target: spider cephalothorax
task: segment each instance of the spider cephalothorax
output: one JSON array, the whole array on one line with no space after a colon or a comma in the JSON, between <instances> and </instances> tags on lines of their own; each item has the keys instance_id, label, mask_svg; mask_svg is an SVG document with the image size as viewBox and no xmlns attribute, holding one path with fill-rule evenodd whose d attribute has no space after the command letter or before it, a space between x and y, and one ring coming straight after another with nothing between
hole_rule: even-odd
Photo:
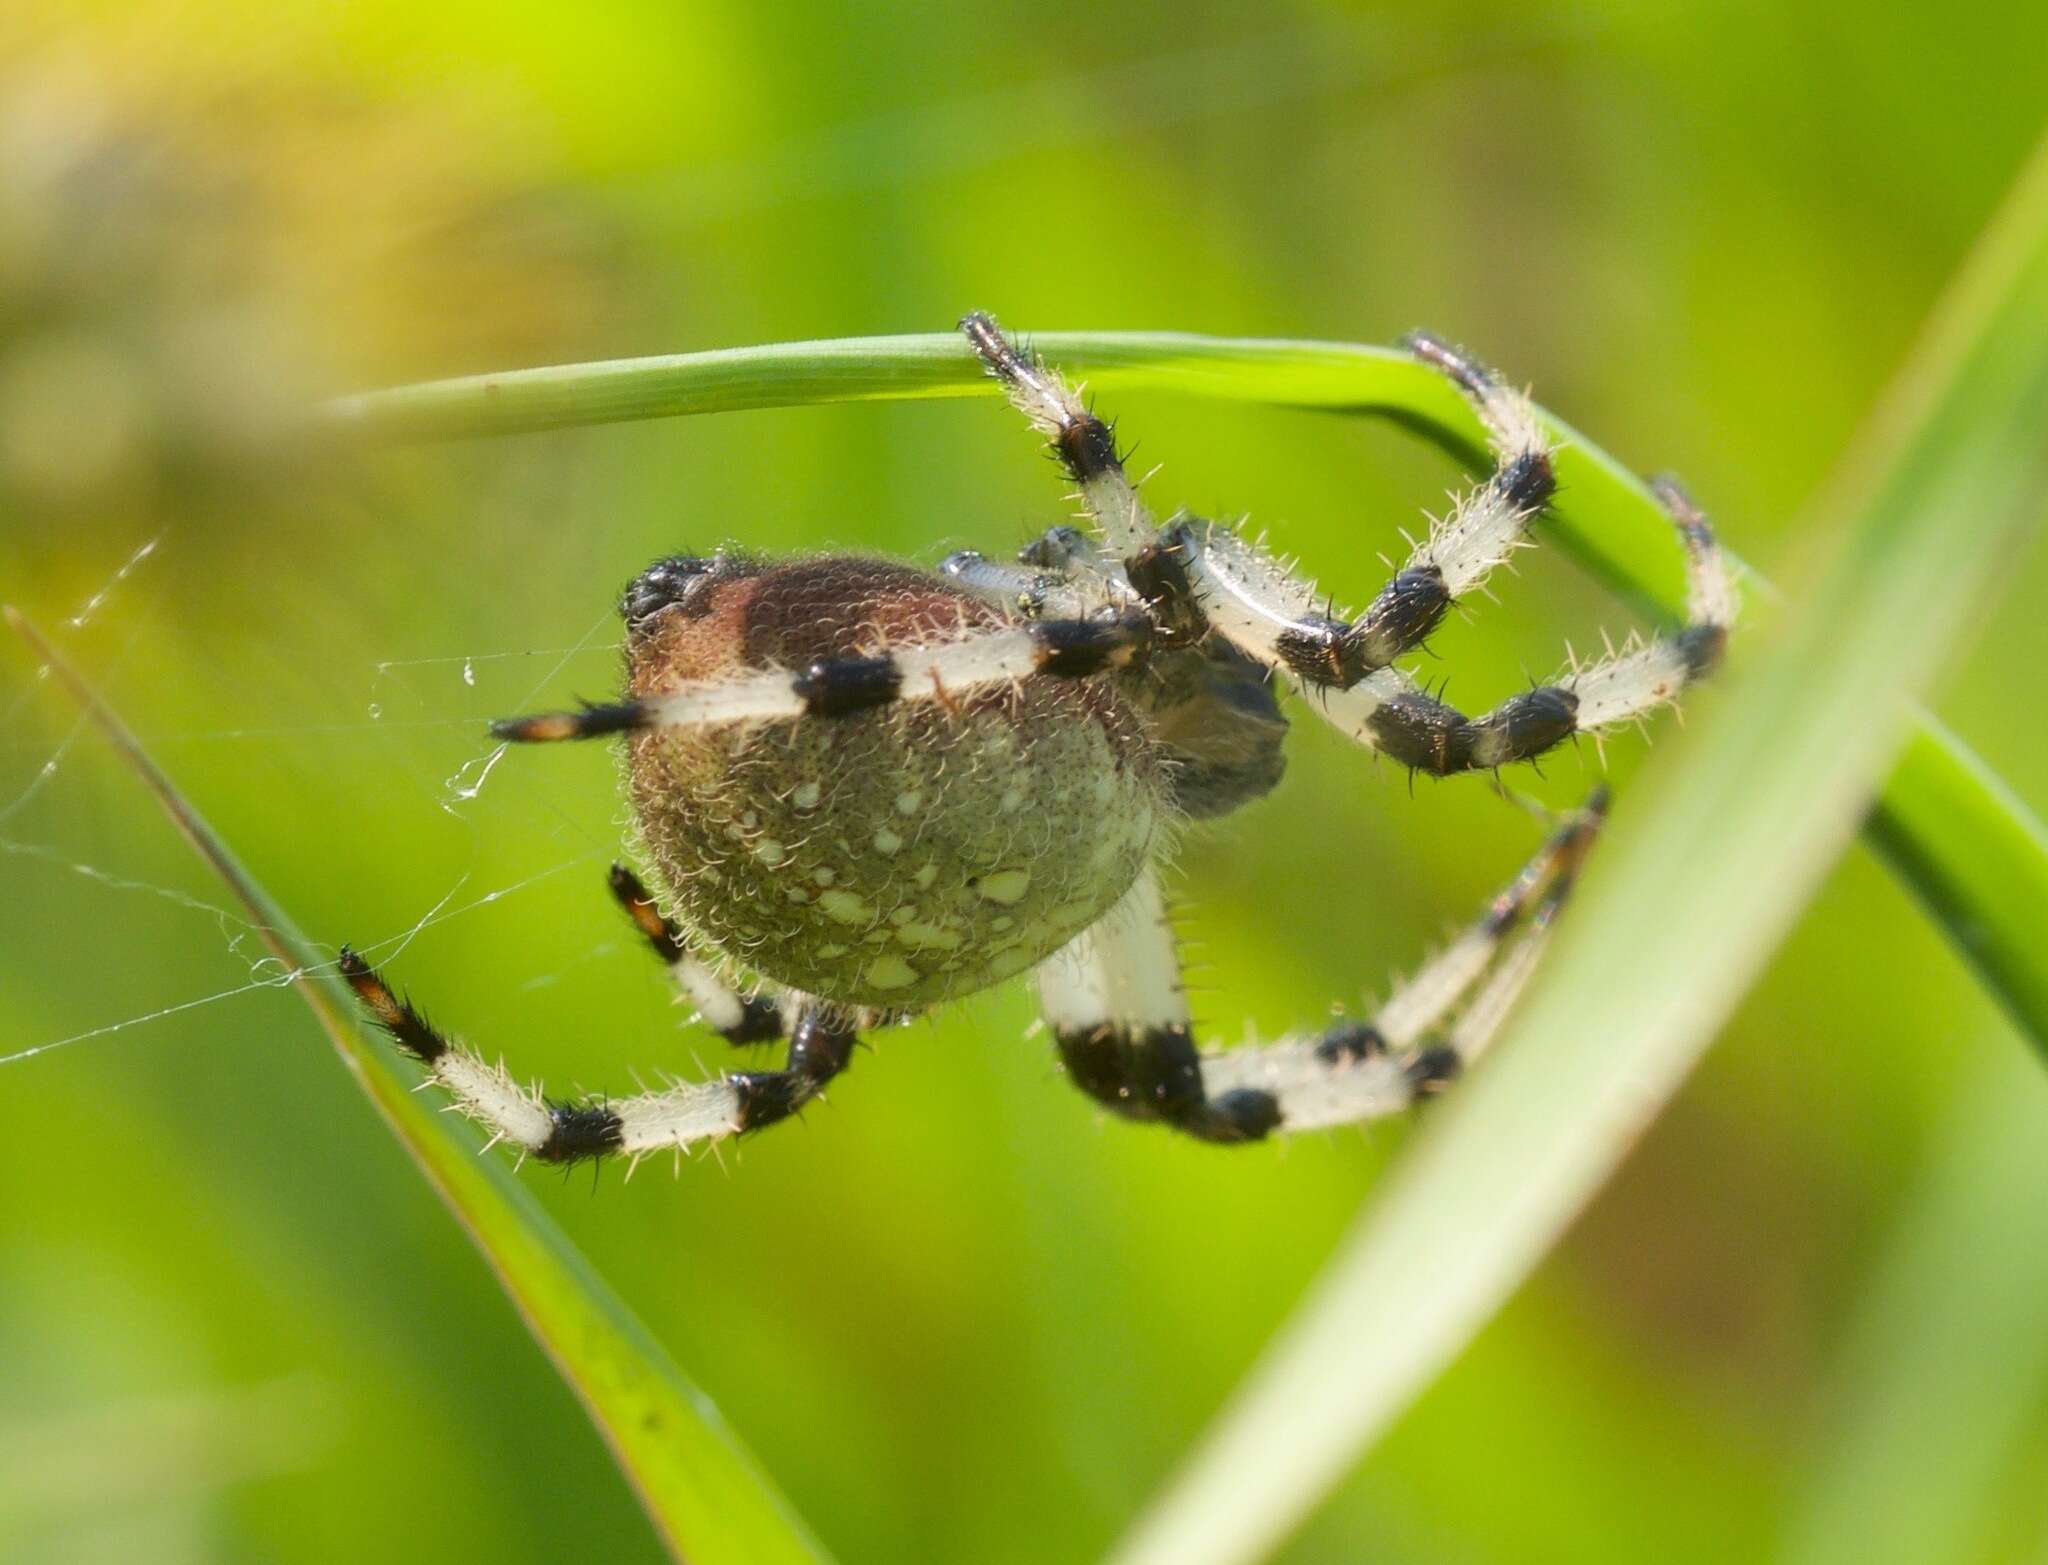
<instances>
[{"instance_id":1,"label":"spider cephalothorax","mask_svg":"<svg viewBox=\"0 0 2048 1565\"><path fill-rule=\"evenodd\" d=\"M660 560L625 591L627 689L618 703L497 723L498 736L519 743L625 734L628 793L657 891L615 866L611 889L709 1025L738 1045L789 1037L786 1065L615 1101L547 1100L433 1029L361 959L344 950L343 970L378 1020L495 1136L550 1161L675 1148L761 1127L797 1110L847 1065L856 1033L1033 969L1061 1057L1076 1085L1115 1111L1220 1142L1385 1115L1436 1089L1487 1043L1528 976L1605 808L1599 795L1569 818L1475 923L1367 1020L1222 1054L1197 1049L1156 876L1174 822L1225 813L1273 789L1282 774L1279 678L1356 741L1432 775L1499 768L1665 703L1718 660L1734 604L1708 524L1672 484L1658 486L1687 552L1689 621L1681 630L1466 717L1395 666L1516 546L1555 490L1548 440L1527 403L1464 353L1418 335L1410 349L1458 384L1495 446L1495 472L1461 500L1357 619L1330 614L1308 582L1229 529L1186 515L1155 523L1125 474L1108 430L1051 371L974 314L961 323L971 346L1077 482L1098 536L1057 526L1008 564L956 553L935 572L856 556L764 562L733 554Z\"/></svg>"}]
</instances>

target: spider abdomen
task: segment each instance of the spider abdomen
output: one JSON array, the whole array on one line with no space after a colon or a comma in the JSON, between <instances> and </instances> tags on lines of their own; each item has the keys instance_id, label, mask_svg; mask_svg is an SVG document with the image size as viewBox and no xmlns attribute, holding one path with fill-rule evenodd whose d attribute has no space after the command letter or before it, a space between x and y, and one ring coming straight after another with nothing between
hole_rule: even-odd
<instances>
[{"instance_id":1,"label":"spider abdomen","mask_svg":"<svg viewBox=\"0 0 2048 1565\"><path fill-rule=\"evenodd\" d=\"M628 749L629 786L642 841L667 891L670 914L704 946L775 983L844 1004L909 1010L977 990L1034 966L1102 916L1129 888L1150 854L1165 806L1162 773L1143 724L1112 683L1033 679L970 699L890 703L848 715L636 733ZM881 561L835 557L765 566L723 559L663 562L627 592L629 692L640 698L747 668L801 669L822 658L868 657L1005 623L1003 612L927 573Z\"/></svg>"}]
</instances>

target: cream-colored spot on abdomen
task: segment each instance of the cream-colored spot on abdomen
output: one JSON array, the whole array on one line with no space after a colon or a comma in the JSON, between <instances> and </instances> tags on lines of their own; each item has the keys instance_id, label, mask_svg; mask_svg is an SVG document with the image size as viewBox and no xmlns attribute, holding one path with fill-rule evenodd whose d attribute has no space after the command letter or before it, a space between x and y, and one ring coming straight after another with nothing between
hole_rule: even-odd
<instances>
[{"instance_id":1,"label":"cream-colored spot on abdomen","mask_svg":"<svg viewBox=\"0 0 2048 1565\"><path fill-rule=\"evenodd\" d=\"M848 892L839 890L823 892L819 898L819 907L830 917L839 922L847 924L864 924L870 922L874 916L874 910L859 898Z\"/></svg>"},{"instance_id":2,"label":"cream-colored spot on abdomen","mask_svg":"<svg viewBox=\"0 0 2048 1565\"><path fill-rule=\"evenodd\" d=\"M896 930L896 940L914 949L928 949L955 950L962 944L962 938L958 933L927 922L908 922Z\"/></svg>"},{"instance_id":3,"label":"cream-colored spot on abdomen","mask_svg":"<svg viewBox=\"0 0 2048 1565\"><path fill-rule=\"evenodd\" d=\"M1007 869L982 877L976 889L982 898L1004 905L1014 905L1026 894L1031 881L1031 871L1020 869Z\"/></svg>"},{"instance_id":4,"label":"cream-colored spot on abdomen","mask_svg":"<svg viewBox=\"0 0 2048 1565\"><path fill-rule=\"evenodd\" d=\"M792 801L796 808L803 810L814 809L821 799L821 786L816 782L807 782L798 787L792 795Z\"/></svg>"},{"instance_id":5,"label":"cream-colored spot on abdomen","mask_svg":"<svg viewBox=\"0 0 2048 1565\"><path fill-rule=\"evenodd\" d=\"M886 990L906 987L916 982L920 976L918 971L900 958L893 955L885 955L872 962L866 972L867 982L874 988Z\"/></svg>"},{"instance_id":6,"label":"cream-colored spot on abdomen","mask_svg":"<svg viewBox=\"0 0 2048 1565\"><path fill-rule=\"evenodd\" d=\"M895 807L898 813L907 817L915 815L923 806L924 796L920 790L909 790L899 795L895 801Z\"/></svg>"},{"instance_id":7,"label":"cream-colored spot on abdomen","mask_svg":"<svg viewBox=\"0 0 2048 1565\"><path fill-rule=\"evenodd\" d=\"M885 855L894 855L903 845L903 840L893 832L883 827L874 834L873 843L876 850Z\"/></svg>"},{"instance_id":8,"label":"cream-colored spot on abdomen","mask_svg":"<svg viewBox=\"0 0 2048 1565\"><path fill-rule=\"evenodd\" d=\"M774 839L764 838L753 844L751 852L770 867L778 867L787 857L787 851L782 843Z\"/></svg>"},{"instance_id":9,"label":"cream-colored spot on abdomen","mask_svg":"<svg viewBox=\"0 0 2048 1565\"><path fill-rule=\"evenodd\" d=\"M1031 964L1032 954L1021 945L1001 948L991 954L983 970L991 981L1010 976Z\"/></svg>"}]
</instances>

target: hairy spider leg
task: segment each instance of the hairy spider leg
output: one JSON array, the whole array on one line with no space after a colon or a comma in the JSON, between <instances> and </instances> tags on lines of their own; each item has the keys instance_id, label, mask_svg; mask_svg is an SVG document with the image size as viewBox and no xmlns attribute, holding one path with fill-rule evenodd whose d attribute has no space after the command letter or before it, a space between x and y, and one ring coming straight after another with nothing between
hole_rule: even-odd
<instances>
[{"instance_id":1,"label":"hairy spider leg","mask_svg":"<svg viewBox=\"0 0 2048 1565\"><path fill-rule=\"evenodd\" d=\"M609 872L609 889L650 947L666 965L673 985L695 1008L698 1018L736 1047L771 1042L784 1037L785 1020L782 1002L767 992L742 995L725 983L711 966L690 952L679 927L664 915L640 879L626 866L614 863Z\"/></svg>"},{"instance_id":2,"label":"hairy spider leg","mask_svg":"<svg viewBox=\"0 0 2048 1565\"><path fill-rule=\"evenodd\" d=\"M999 382L1018 411L1047 439L1051 452L1079 488L1082 502L1115 556L1127 559L1146 545L1158 528L1124 469L1111 426L1095 415L1072 389L1036 355L1010 341L987 313L972 312L962 319L959 327L991 376Z\"/></svg>"},{"instance_id":3,"label":"hairy spider leg","mask_svg":"<svg viewBox=\"0 0 2048 1565\"><path fill-rule=\"evenodd\" d=\"M1388 1116L1441 1089L1490 1042L1513 1000L1525 985L1606 811L1602 789L1562 823L1536 855L1469 928L1397 990L1368 1021L1339 1021L1318 1034L1222 1052L1201 1052L1195 1043L1171 929L1151 875L1142 879L1119 909L1038 970L1041 1002L1069 1076L1082 1091L1126 1118L1163 1123L1205 1141L1241 1141ZM1436 1043L1446 1021L1470 995L1460 1022Z\"/></svg>"},{"instance_id":4,"label":"hairy spider leg","mask_svg":"<svg viewBox=\"0 0 2048 1565\"><path fill-rule=\"evenodd\" d=\"M1445 1038L1445 1045L1463 1069L1478 1060L1490 1047L1534 973L1548 945L1557 915L1568 898L1572 880L1568 875L1546 892L1528 918L1526 933L1509 945L1482 985L1465 1006Z\"/></svg>"},{"instance_id":5,"label":"hairy spider leg","mask_svg":"<svg viewBox=\"0 0 2048 1565\"><path fill-rule=\"evenodd\" d=\"M634 730L843 716L900 701L946 703L1029 678L1087 678L1128 665L1152 644L1152 620L1135 609L1106 611L1093 617L1042 620L1023 626L990 628L939 644L893 647L871 657L822 658L799 672L765 671L694 683L644 699L497 721L491 731L500 739L525 743L598 738Z\"/></svg>"},{"instance_id":6,"label":"hairy spider leg","mask_svg":"<svg viewBox=\"0 0 2048 1565\"><path fill-rule=\"evenodd\" d=\"M1021 548L1014 563L994 561L975 550L958 550L939 563L939 574L975 596L1026 621L1060 618L1084 618L1112 607L1133 608L1144 605L1124 571L1123 565L1080 529L1060 523Z\"/></svg>"},{"instance_id":7,"label":"hairy spider leg","mask_svg":"<svg viewBox=\"0 0 2048 1565\"><path fill-rule=\"evenodd\" d=\"M1022 619L1035 621L1047 617L1081 617L1089 607L1079 589L1060 574L1027 566L992 560L974 550L960 550L943 559L938 568L938 574L984 601Z\"/></svg>"},{"instance_id":8,"label":"hairy spider leg","mask_svg":"<svg viewBox=\"0 0 2048 1565\"><path fill-rule=\"evenodd\" d=\"M566 1164L621 1154L633 1159L659 1150L680 1149L763 1128L796 1113L848 1064L858 1037L820 1005L805 1007L793 1029L783 1070L729 1073L714 1080L621 1098L550 1099L542 1089L520 1087L505 1069L440 1031L359 956L344 947L339 958L342 973L378 1025L450 1095L456 1107L482 1124L495 1141L510 1142L541 1162Z\"/></svg>"},{"instance_id":9,"label":"hairy spider leg","mask_svg":"<svg viewBox=\"0 0 2048 1565\"><path fill-rule=\"evenodd\" d=\"M1258 548L1215 524L1171 526L1160 541L1171 583L1189 596L1207 624L1250 654L1313 688L1349 688L1423 644L1458 599L1481 586L1488 575L1525 541L1528 529L1556 491L1550 444L1529 403L1472 360L1428 336L1409 339L1415 354L1448 374L1473 403L1488 436L1496 465L1491 476L1459 497L1357 620L1346 621L1324 610L1316 587Z\"/></svg>"},{"instance_id":10,"label":"hairy spider leg","mask_svg":"<svg viewBox=\"0 0 2048 1565\"><path fill-rule=\"evenodd\" d=\"M1667 701L1718 664L1734 614L1734 597L1712 529L1673 480L1661 480L1655 490L1677 526L1687 556L1688 622L1672 634L1516 695L1474 718L1425 691L1391 662L1426 638L1459 595L1473 588L1517 546L1556 490L1548 442L1528 401L1470 356L1425 334L1415 334L1408 345L1422 361L1442 371L1471 402L1488 434L1496 465L1491 476L1460 499L1361 618L1349 624L1317 611L1315 586L1230 530L1207 524L1169 529L1168 552L1206 622L1249 654L1289 674L1330 722L1356 741L1432 775L1494 768L1539 756L1572 736L1628 721Z\"/></svg>"},{"instance_id":11,"label":"hairy spider leg","mask_svg":"<svg viewBox=\"0 0 2048 1565\"><path fill-rule=\"evenodd\" d=\"M1360 744L1383 751L1406 766L1436 775L1492 768L1541 755L1575 734L1594 733L1638 718L1677 699L1684 688L1711 673L1721 660L1736 607L1725 561L1707 521L1674 480L1662 478L1652 487L1679 532L1685 553L1688 586L1686 620L1680 628L1519 693L1476 719L1424 691L1400 669L1380 670L1348 689L1308 687L1314 704L1333 725Z\"/></svg>"},{"instance_id":12,"label":"hairy spider leg","mask_svg":"<svg viewBox=\"0 0 2048 1565\"><path fill-rule=\"evenodd\" d=\"M1240 543L1249 571L1204 570L1200 533L1224 531L1179 520L1154 530L1135 502L1117 499L1129 489L1105 426L1043 362L1008 342L986 315L972 314L961 323L971 343L1081 487L1111 551L1122 558L1128 579L1166 624L1191 631L1207 622L1269 665L1286 668L1319 684L1350 685L1425 641L1459 595L1476 587L1519 543L1556 488L1549 443L1529 404L1471 358L1424 334L1409 339L1411 350L1449 375L1475 404L1496 458L1495 474L1461 498L1356 622L1347 623L1318 608L1314 587Z\"/></svg>"},{"instance_id":13,"label":"hairy spider leg","mask_svg":"<svg viewBox=\"0 0 2048 1565\"><path fill-rule=\"evenodd\" d=\"M1361 616L1348 622L1322 610L1316 585L1224 526L1190 519L1174 521L1124 560L1129 582L1161 619L1161 629L1206 625L1261 663L1288 674L1340 731L1414 769L1441 775L1532 760L1572 736L1631 720L1671 698L1718 663L1734 613L1734 597L1710 526L1673 480L1660 480L1656 491L1677 525L1688 556L1688 622L1678 632L1509 698L1475 718L1429 694L1391 664L1426 640L1460 596L1474 589L1517 548L1556 490L1551 444L1529 401L1476 359L1430 335L1416 332L1406 342L1416 357L1445 374L1472 404L1496 462L1491 476L1461 496ZM985 315L962 323L981 354L1037 427L1053 430L1047 408L1078 419L1079 402L1046 366L1006 343ZM1054 438L1063 455L1076 437Z\"/></svg>"}]
</instances>

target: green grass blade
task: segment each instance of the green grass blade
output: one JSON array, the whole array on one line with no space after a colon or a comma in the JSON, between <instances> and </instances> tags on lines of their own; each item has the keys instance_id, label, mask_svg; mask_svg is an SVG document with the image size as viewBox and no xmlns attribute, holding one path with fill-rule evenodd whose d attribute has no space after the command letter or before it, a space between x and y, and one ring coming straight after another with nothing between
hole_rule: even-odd
<instances>
[{"instance_id":1,"label":"green grass blade","mask_svg":"<svg viewBox=\"0 0 2048 1565\"><path fill-rule=\"evenodd\" d=\"M1959 1090L1922 1174L1885 1246L1874 1278L1851 1321L1832 1411L1813 1447L1818 1461L1781 1557L1789 1565L1891 1565L1987 1557L1983 1511L2002 1473L2023 1457L2030 1415L2048 1388L2048 1234L2048 1136L2042 1132L2048 1092L1996 1039L1961 1052Z\"/></svg>"},{"instance_id":2,"label":"green grass blade","mask_svg":"<svg viewBox=\"0 0 2048 1565\"><path fill-rule=\"evenodd\" d=\"M787 344L517 371L367 393L330 404L320 414L326 432L395 441L500 434L583 424L840 401L973 395L994 390L962 342L950 333ZM2039 1049L2048 1049L2048 900L2048 833L1962 743L1921 712L1896 772L1866 824L1867 837ZM1473 462L1483 444L1470 410L1437 375L1393 350L1337 343L1204 337L1169 333L1042 333L1031 340L1055 362L1087 377L1092 388L1153 387L1227 399L1388 417ZM1682 576L1667 522L1641 480L1575 430L1549 419L1565 446L1558 459L1562 493L1549 534L1611 587L1644 609L1671 615L1682 600ZM1751 597L1769 589L1751 575Z\"/></svg>"},{"instance_id":3,"label":"green grass blade","mask_svg":"<svg viewBox=\"0 0 2048 1565\"><path fill-rule=\"evenodd\" d=\"M827 1557L713 1407L496 1157L478 1157L474 1138L413 1093L358 1023L355 1003L328 963L314 953L283 912L93 690L11 606L6 620L55 673L197 851L237 898L361 1086L480 1251L533 1335L587 1410L671 1554L699 1565L814 1565Z\"/></svg>"},{"instance_id":4,"label":"green grass blade","mask_svg":"<svg viewBox=\"0 0 2048 1565\"><path fill-rule=\"evenodd\" d=\"M1444 1105L1174 1484L1115 1556L1118 1565L1238 1565L1267 1553L1454 1355L1539 1261L1702 1052L1846 842L1902 738L1898 692L1922 688L1981 602L1995 569L2048 508L2048 142L1950 293L1921 348L1823 506L1820 524L1840 541L1829 569L1685 739L1658 758L1561 936L1550 970L1493 1058Z\"/></svg>"},{"instance_id":5,"label":"green grass blade","mask_svg":"<svg viewBox=\"0 0 2048 1565\"><path fill-rule=\"evenodd\" d=\"M1864 824L1865 838L1916 896L1931 919L1947 933L2024 1035L2048 1052L2048 830L1983 761L1932 718L1922 713L1877 805Z\"/></svg>"}]
</instances>

